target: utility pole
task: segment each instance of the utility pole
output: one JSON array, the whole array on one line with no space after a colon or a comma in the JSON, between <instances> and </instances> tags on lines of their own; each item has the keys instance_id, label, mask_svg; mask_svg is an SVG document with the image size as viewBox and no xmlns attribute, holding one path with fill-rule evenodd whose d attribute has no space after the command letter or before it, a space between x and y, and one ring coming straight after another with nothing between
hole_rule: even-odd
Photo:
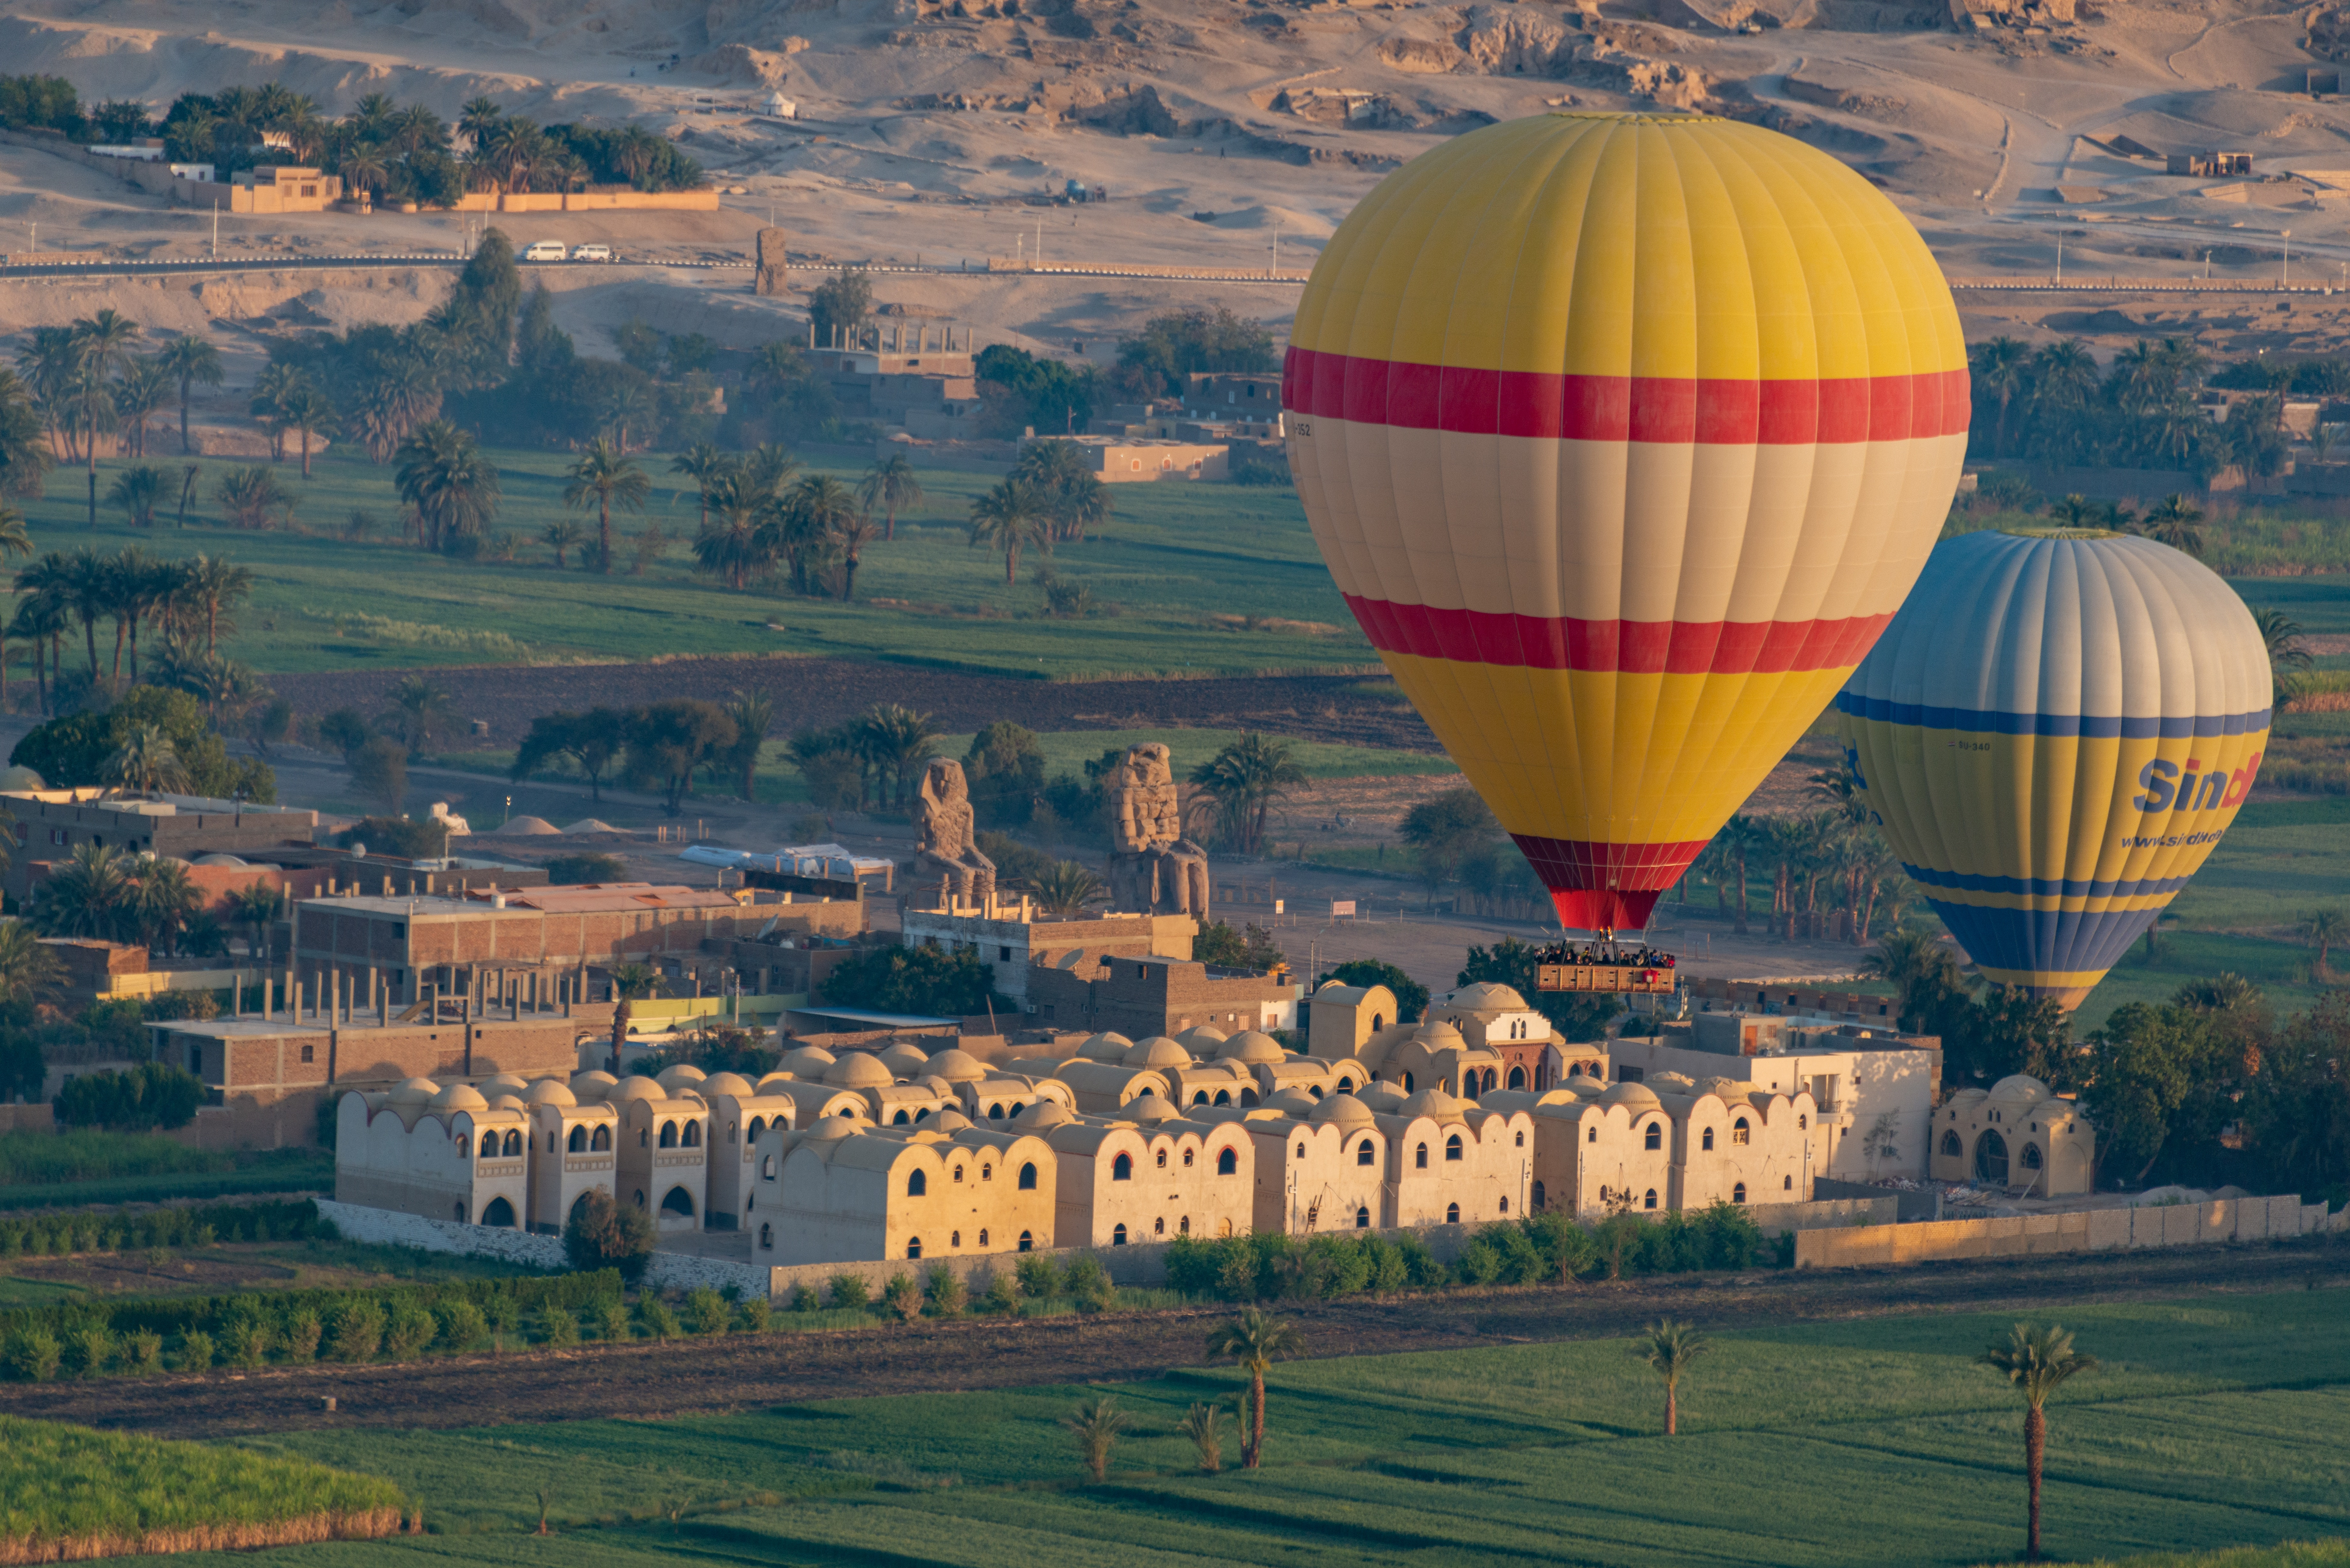
<instances>
[{"instance_id":1,"label":"utility pole","mask_svg":"<svg viewBox=\"0 0 2350 1568\"><path fill-rule=\"evenodd\" d=\"M218 251L219 220L219 207L217 196L213 201L213 228L211 246L211 257L217 260Z\"/></svg>"},{"instance_id":2,"label":"utility pole","mask_svg":"<svg viewBox=\"0 0 2350 1568\"><path fill-rule=\"evenodd\" d=\"M2063 233L2059 231L2056 243L2056 259L2055 282L2059 286L2062 283L2062 249Z\"/></svg>"},{"instance_id":3,"label":"utility pole","mask_svg":"<svg viewBox=\"0 0 2350 1568\"><path fill-rule=\"evenodd\" d=\"M2282 246L2281 263L2281 288L2289 287L2289 249L2290 229L2286 229L2282 232Z\"/></svg>"}]
</instances>

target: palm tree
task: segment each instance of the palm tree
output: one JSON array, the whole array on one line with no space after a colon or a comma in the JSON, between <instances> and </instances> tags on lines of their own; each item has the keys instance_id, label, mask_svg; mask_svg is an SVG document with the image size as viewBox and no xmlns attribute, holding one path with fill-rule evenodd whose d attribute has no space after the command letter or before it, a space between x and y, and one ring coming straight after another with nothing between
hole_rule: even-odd
<instances>
[{"instance_id":1,"label":"palm tree","mask_svg":"<svg viewBox=\"0 0 2350 1568\"><path fill-rule=\"evenodd\" d=\"M154 361L179 384L179 449L182 452L196 452L188 442L188 394L198 380L208 386L219 386L228 373L221 365L221 348L210 338L203 338L188 330L165 344Z\"/></svg>"},{"instance_id":2,"label":"palm tree","mask_svg":"<svg viewBox=\"0 0 2350 1568\"><path fill-rule=\"evenodd\" d=\"M941 733L930 716L894 703L876 705L855 722L855 743L861 757L877 774L891 782L893 805L905 805L914 779L926 766Z\"/></svg>"},{"instance_id":3,"label":"palm tree","mask_svg":"<svg viewBox=\"0 0 2350 1568\"><path fill-rule=\"evenodd\" d=\"M34 927L23 919L0 920L0 1002L21 1003L45 1000L64 983L65 971L53 949L42 944Z\"/></svg>"},{"instance_id":4,"label":"palm tree","mask_svg":"<svg viewBox=\"0 0 2350 1568\"><path fill-rule=\"evenodd\" d=\"M1206 1352L1212 1359L1233 1359L1250 1376L1250 1430L1243 1436L1243 1467L1253 1470L1261 1466L1264 1426L1265 1375L1275 1360L1300 1353L1305 1345L1301 1334L1287 1321L1274 1318L1258 1307L1250 1306L1232 1320L1210 1332Z\"/></svg>"},{"instance_id":5,"label":"palm tree","mask_svg":"<svg viewBox=\"0 0 2350 1568\"><path fill-rule=\"evenodd\" d=\"M1089 1404L1081 1404L1060 1423L1076 1436L1080 1455L1091 1479L1098 1484L1106 1480L1112 1449L1118 1435L1129 1426L1132 1417L1116 1408L1114 1397L1103 1394Z\"/></svg>"},{"instance_id":6,"label":"palm tree","mask_svg":"<svg viewBox=\"0 0 2350 1568\"><path fill-rule=\"evenodd\" d=\"M120 471L107 495L108 504L124 511L131 525L138 527L152 527L156 509L161 499L166 478L163 471L151 465L137 464Z\"/></svg>"},{"instance_id":7,"label":"palm tree","mask_svg":"<svg viewBox=\"0 0 2350 1568\"><path fill-rule=\"evenodd\" d=\"M762 693L737 689L723 708L736 727L737 740L734 756L740 769L739 790L743 800L755 801L755 774L761 749L773 728L776 711L773 700Z\"/></svg>"},{"instance_id":8,"label":"palm tree","mask_svg":"<svg viewBox=\"0 0 2350 1568\"><path fill-rule=\"evenodd\" d=\"M2328 909L2305 914L2299 922L2306 939L2319 950L2314 971L2322 983L2326 978L2331 947L2350 939L2350 918L2338 909Z\"/></svg>"},{"instance_id":9,"label":"palm tree","mask_svg":"<svg viewBox=\"0 0 2350 1568\"><path fill-rule=\"evenodd\" d=\"M926 497L910 462L901 452L876 462L858 489L858 501L868 514L878 508L885 516L884 541L893 541L895 518L900 509L920 504Z\"/></svg>"},{"instance_id":10,"label":"palm tree","mask_svg":"<svg viewBox=\"0 0 2350 1568\"><path fill-rule=\"evenodd\" d=\"M1059 861L1035 877L1035 888L1037 903L1044 911L1067 919L1078 917L1085 903L1098 890L1100 885L1094 874L1078 861Z\"/></svg>"},{"instance_id":11,"label":"palm tree","mask_svg":"<svg viewBox=\"0 0 2350 1568\"><path fill-rule=\"evenodd\" d=\"M540 540L554 550L556 568L562 570L567 567L567 552L588 537L585 529L578 524L568 519L559 519L545 525L541 532Z\"/></svg>"},{"instance_id":12,"label":"palm tree","mask_svg":"<svg viewBox=\"0 0 2350 1568\"><path fill-rule=\"evenodd\" d=\"M1222 1469L1222 1423L1226 1414L1223 1405L1219 1401L1193 1402L1180 1426L1183 1434L1194 1442L1199 1457L1199 1467L1204 1472L1214 1473Z\"/></svg>"},{"instance_id":13,"label":"palm tree","mask_svg":"<svg viewBox=\"0 0 2350 1568\"><path fill-rule=\"evenodd\" d=\"M122 940L129 934L133 918L131 884L123 856L111 846L85 844L74 846L66 861L56 867L36 891L29 909L32 922L42 935Z\"/></svg>"},{"instance_id":14,"label":"palm tree","mask_svg":"<svg viewBox=\"0 0 2350 1568\"><path fill-rule=\"evenodd\" d=\"M1997 456L2006 453L2008 415L2012 400L2027 385L2029 348L2019 339L2002 336L1976 345L1971 354L1970 374L1975 386L1997 398L1998 416L1994 430L1994 452Z\"/></svg>"},{"instance_id":15,"label":"palm tree","mask_svg":"<svg viewBox=\"0 0 2350 1568\"><path fill-rule=\"evenodd\" d=\"M109 306L74 323L72 329L88 444L88 524L94 532L97 521L96 433L100 422L99 410L108 396L103 378L126 371L132 362L141 327Z\"/></svg>"},{"instance_id":16,"label":"palm tree","mask_svg":"<svg viewBox=\"0 0 2350 1568\"><path fill-rule=\"evenodd\" d=\"M1306 774L1292 755L1288 743L1251 731L1195 768L1190 778L1215 805L1222 831L1243 855L1261 851L1272 806L1306 781Z\"/></svg>"},{"instance_id":17,"label":"palm tree","mask_svg":"<svg viewBox=\"0 0 2350 1568\"><path fill-rule=\"evenodd\" d=\"M2074 338L2041 346L2032 356L2034 404L2064 409L2077 409L2085 404L2096 389L2099 372L2094 355L2085 343Z\"/></svg>"},{"instance_id":18,"label":"palm tree","mask_svg":"<svg viewBox=\"0 0 2350 1568\"><path fill-rule=\"evenodd\" d=\"M367 192L370 200L384 188L390 177L390 167L380 144L373 142L359 142L341 157L337 169L347 191Z\"/></svg>"},{"instance_id":19,"label":"palm tree","mask_svg":"<svg viewBox=\"0 0 2350 1568\"><path fill-rule=\"evenodd\" d=\"M2273 670L2290 669L2305 670L2313 663L2312 657L2303 645L2303 628L2283 610L2273 607L2253 607L2253 614Z\"/></svg>"},{"instance_id":20,"label":"palm tree","mask_svg":"<svg viewBox=\"0 0 2350 1568\"><path fill-rule=\"evenodd\" d=\"M610 982L615 1006L612 1023L609 1070L618 1072L634 1000L658 997L662 982L660 972L643 963L634 961L619 965L610 971Z\"/></svg>"},{"instance_id":21,"label":"palm tree","mask_svg":"<svg viewBox=\"0 0 2350 1568\"><path fill-rule=\"evenodd\" d=\"M444 550L459 536L484 533L495 515L502 494L496 466L483 455L473 437L445 421L435 419L417 428L397 452L396 487L400 497L414 508L424 527L428 547Z\"/></svg>"},{"instance_id":22,"label":"palm tree","mask_svg":"<svg viewBox=\"0 0 2350 1568\"><path fill-rule=\"evenodd\" d=\"M208 656L216 653L219 635L223 629L234 633L234 609L250 597L255 583L252 570L224 560L200 555L186 564L179 582L177 597L193 612L200 611L205 638L205 651Z\"/></svg>"},{"instance_id":23,"label":"palm tree","mask_svg":"<svg viewBox=\"0 0 2350 1568\"><path fill-rule=\"evenodd\" d=\"M286 909L285 897L279 888L265 881L256 880L231 892L226 898L232 923L248 929L248 955L265 966L269 962L268 940L272 928Z\"/></svg>"},{"instance_id":24,"label":"palm tree","mask_svg":"<svg viewBox=\"0 0 2350 1568\"><path fill-rule=\"evenodd\" d=\"M121 421L132 454L144 458L149 419L170 400L171 373L154 357L133 361L118 379L110 395L117 418Z\"/></svg>"},{"instance_id":25,"label":"palm tree","mask_svg":"<svg viewBox=\"0 0 2350 1568\"><path fill-rule=\"evenodd\" d=\"M1995 1342L1976 1361L2003 1372L2025 1399L2024 1438L2029 1511L2026 1560L2038 1561L2041 1556L2041 1497L2046 1431L2043 1405L2056 1388L2074 1376L2096 1369L2096 1358L2074 1351L2071 1334L2057 1325L2042 1326L2019 1323L2013 1325L2006 1344Z\"/></svg>"},{"instance_id":26,"label":"palm tree","mask_svg":"<svg viewBox=\"0 0 2350 1568\"><path fill-rule=\"evenodd\" d=\"M614 504L641 514L651 483L640 465L599 437L571 468L564 497L567 505L584 511L591 500L598 514L598 569L608 576L612 568L610 514Z\"/></svg>"},{"instance_id":27,"label":"palm tree","mask_svg":"<svg viewBox=\"0 0 2350 1568\"><path fill-rule=\"evenodd\" d=\"M1667 1318L1652 1324L1638 1347L1647 1363L1661 1376L1666 1387L1665 1432L1668 1437L1677 1435L1678 1384L1691 1364L1710 1348L1710 1343L1690 1325Z\"/></svg>"},{"instance_id":28,"label":"palm tree","mask_svg":"<svg viewBox=\"0 0 2350 1568\"><path fill-rule=\"evenodd\" d=\"M314 434L332 437L338 430L337 411L326 394L307 382L289 388L277 405L280 417L298 431L303 477L310 478L311 439Z\"/></svg>"},{"instance_id":29,"label":"palm tree","mask_svg":"<svg viewBox=\"0 0 2350 1568\"><path fill-rule=\"evenodd\" d=\"M1015 584L1018 556L1024 547L1034 545L1050 554L1050 539L1044 500L1032 485L1023 480L1007 479L973 502L966 531L972 548L983 545L1005 554L1007 587Z\"/></svg>"},{"instance_id":30,"label":"palm tree","mask_svg":"<svg viewBox=\"0 0 2350 1568\"><path fill-rule=\"evenodd\" d=\"M273 514L290 510L291 499L267 467L255 465L229 470L215 486L214 495L227 519L237 527L254 530L267 529Z\"/></svg>"},{"instance_id":31,"label":"palm tree","mask_svg":"<svg viewBox=\"0 0 2350 1568\"><path fill-rule=\"evenodd\" d=\"M847 511L838 515L829 533L829 542L842 553L842 601L853 601L855 580L864 547L874 540L880 532L872 522L868 514L859 511Z\"/></svg>"},{"instance_id":32,"label":"palm tree","mask_svg":"<svg viewBox=\"0 0 2350 1568\"><path fill-rule=\"evenodd\" d=\"M857 511L850 490L829 475L811 474L801 477L789 492L783 505L770 513L775 526L768 530L776 551L787 560L795 591L808 593L815 557L830 548L838 531Z\"/></svg>"},{"instance_id":33,"label":"palm tree","mask_svg":"<svg viewBox=\"0 0 2350 1568\"><path fill-rule=\"evenodd\" d=\"M7 627L5 636L27 644L33 651L39 709L45 715L50 711L49 672L55 662L55 649L59 646L68 618L61 603L52 597L34 596L20 599ZM5 697L5 681L0 680L0 697ZM0 677L5 677L5 663L0 663Z\"/></svg>"},{"instance_id":34,"label":"palm tree","mask_svg":"<svg viewBox=\"0 0 2350 1568\"><path fill-rule=\"evenodd\" d=\"M102 782L127 794L181 793L187 789L190 776L171 739L159 726L151 724L134 725L122 744L108 756L102 767Z\"/></svg>"},{"instance_id":35,"label":"palm tree","mask_svg":"<svg viewBox=\"0 0 2350 1568\"><path fill-rule=\"evenodd\" d=\"M400 735L411 756L420 756L435 725L450 711L451 696L421 673L405 677L391 691L388 703L398 719Z\"/></svg>"},{"instance_id":36,"label":"palm tree","mask_svg":"<svg viewBox=\"0 0 2350 1568\"><path fill-rule=\"evenodd\" d=\"M2203 548L2203 539L2199 525L2205 514L2180 494L2173 493L2147 513L2140 529L2144 535L2200 559Z\"/></svg>"},{"instance_id":37,"label":"palm tree","mask_svg":"<svg viewBox=\"0 0 2350 1568\"><path fill-rule=\"evenodd\" d=\"M716 477L736 464L737 460L708 442L701 442L689 447L673 456L670 472L684 474L696 482L701 496L701 529L708 531L710 518L711 486Z\"/></svg>"},{"instance_id":38,"label":"palm tree","mask_svg":"<svg viewBox=\"0 0 2350 1568\"><path fill-rule=\"evenodd\" d=\"M457 130L477 148L482 146L487 134L504 116L494 100L484 96L477 98L465 104L461 111L457 125Z\"/></svg>"},{"instance_id":39,"label":"palm tree","mask_svg":"<svg viewBox=\"0 0 2350 1568\"><path fill-rule=\"evenodd\" d=\"M132 901L134 917L140 924L141 939L151 948L161 948L167 956L177 950L181 937L205 905L205 895L192 882L187 867L176 860L158 857L144 858L139 863Z\"/></svg>"},{"instance_id":40,"label":"palm tree","mask_svg":"<svg viewBox=\"0 0 2350 1568\"><path fill-rule=\"evenodd\" d=\"M249 413L270 435L273 462L283 462L283 432L290 422L285 412L286 400L296 388L307 384L307 377L298 366L275 361L265 367L256 379L248 403Z\"/></svg>"}]
</instances>

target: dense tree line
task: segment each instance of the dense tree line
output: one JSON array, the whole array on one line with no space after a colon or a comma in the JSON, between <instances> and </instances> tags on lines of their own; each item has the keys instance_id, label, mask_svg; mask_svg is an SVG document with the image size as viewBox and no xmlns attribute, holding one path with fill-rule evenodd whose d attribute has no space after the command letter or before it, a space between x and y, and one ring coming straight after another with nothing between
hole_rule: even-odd
<instances>
[{"instance_id":1,"label":"dense tree line","mask_svg":"<svg viewBox=\"0 0 2350 1568\"><path fill-rule=\"evenodd\" d=\"M629 711L607 708L550 713L536 719L517 752L511 774L517 780L560 766L589 781L592 797L615 776L629 786L662 792L673 815L699 776L734 786L745 799L751 798L755 763L774 721L774 705L762 695L739 693L726 705L689 699L669 700Z\"/></svg>"},{"instance_id":2,"label":"dense tree line","mask_svg":"<svg viewBox=\"0 0 2350 1568\"><path fill-rule=\"evenodd\" d=\"M2281 472L2290 442L2282 424L2286 394L2333 399L2350 391L2350 360L2320 359L2288 362L2241 361L2214 371L2209 358L2189 338L2133 343L2101 371L2087 343L2068 339L2033 347L2002 336L1978 343L1969 351L1974 408L1969 447L1980 458L2026 457L2047 464L2180 470L2205 481L2233 469L2256 479ZM2253 392L2231 401L2224 420L2213 420L2198 399L2206 387Z\"/></svg>"}]
</instances>

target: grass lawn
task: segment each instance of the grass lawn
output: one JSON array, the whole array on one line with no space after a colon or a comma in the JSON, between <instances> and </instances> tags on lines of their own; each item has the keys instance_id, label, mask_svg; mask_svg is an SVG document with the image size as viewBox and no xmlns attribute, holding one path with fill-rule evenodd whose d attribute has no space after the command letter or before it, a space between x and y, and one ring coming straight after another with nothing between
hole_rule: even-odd
<instances>
[{"instance_id":1,"label":"grass lawn","mask_svg":"<svg viewBox=\"0 0 2350 1568\"><path fill-rule=\"evenodd\" d=\"M269 1562L359 1567L436 1560L631 1565L680 1557L773 1563L913 1562L1031 1568L1100 1563L1461 1563L1504 1561L1611 1564L1964 1565L2012 1558L2022 1524L2019 1402L1971 1357L2012 1320L2002 1314L1933 1314L1835 1324L1766 1324L1722 1336L1684 1385L1681 1438L1661 1438L1659 1383L1624 1340L1477 1348L1284 1365L1271 1378L1267 1469L1202 1476L1176 1425L1192 1402L1232 1398L1242 1380L1232 1368L1180 1369L1111 1388L1137 1422L1118 1448L1108 1485L1085 1485L1060 1417L1097 1389L1070 1386L812 1403L735 1415L500 1427L451 1433L298 1432L245 1445L392 1478L449 1533L420 1541L278 1549ZM2067 1309L2063 1318L2106 1368L2064 1388L2052 1406L2046 1531L2059 1561L2258 1545L2350 1534L2350 1321L2334 1293L2297 1292ZM539 1487L553 1482L562 1544L532 1541Z\"/></svg>"},{"instance_id":2,"label":"grass lawn","mask_svg":"<svg viewBox=\"0 0 2350 1568\"><path fill-rule=\"evenodd\" d=\"M723 589L693 574L688 545L700 524L693 491L676 495L667 453L640 459L658 484L645 516L614 519L622 536L655 522L677 543L641 576L597 575L555 568L539 530L569 513L562 503L564 453L497 450L504 500L497 527L515 542L514 561L460 563L401 545L391 471L347 448L316 462L309 481L290 462L276 470L307 533L235 531L222 523L210 490L235 462L207 459L190 529L179 531L168 508L153 530L137 530L102 504L97 532L88 530L80 474L53 472L47 497L26 507L38 548L116 550L135 541L159 556L224 555L254 569L262 581L227 653L264 672L588 658L630 660L676 654L788 652L899 660L996 673L1062 678L1377 667L1316 553L1294 492L1214 484L1119 485L1105 538L1061 548L1049 564L1115 612L1066 620L1045 618L1028 554L1017 587L1006 587L1002 559L968 547L962 525L972 500L993 483L985 474L922 472L927 501L899 516L897 540L870 547L858 578L858 603ZM366 539L340 536L355 508L377 522ZM100 462L101 498L121 463ZM853 483L858 470L829 469Z\"/></svg>"}]
</instances>

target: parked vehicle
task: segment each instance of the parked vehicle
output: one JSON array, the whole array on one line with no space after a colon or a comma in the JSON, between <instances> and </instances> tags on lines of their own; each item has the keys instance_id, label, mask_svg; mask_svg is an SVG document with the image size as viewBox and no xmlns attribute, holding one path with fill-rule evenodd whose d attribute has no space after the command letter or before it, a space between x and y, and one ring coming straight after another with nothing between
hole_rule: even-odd
<instances>
[{"instance_id":1,"label":"parked vehicle","mask_svg":"<svg viewBox=\"0 0 2350 1568\"><path fill-rule=\"evenodd\" d=\"M570 252L570 259L574 261L598 262L609 262L614 259L611 248L607 244L593 244L577 246Z\"/></svg>"},{"instance_id":2,"label":"parked vehicle","mask_svg":"<svg viewBox=\"0 0 2350 1568\"><path fill-rule=\"evenodd\" d=\"M567 258L567 249L561 243L553 241L541 241L531 244L523 253L521 259L527 262L560 262Z\"/></svg>"}]
</instances>

